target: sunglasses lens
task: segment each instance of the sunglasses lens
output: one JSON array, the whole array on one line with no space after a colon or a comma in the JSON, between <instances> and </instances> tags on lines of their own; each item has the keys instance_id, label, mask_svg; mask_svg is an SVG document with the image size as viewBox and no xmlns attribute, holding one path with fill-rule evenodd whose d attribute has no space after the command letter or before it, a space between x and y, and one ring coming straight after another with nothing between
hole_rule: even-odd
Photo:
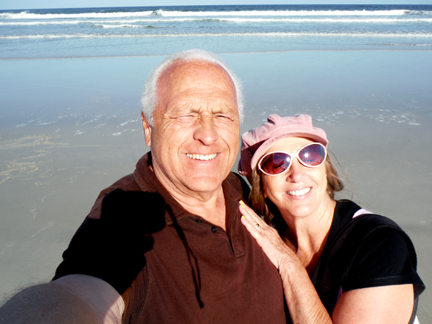
<instances>
[{"instance_id":1,"label":"sunglasses lens","mask_svg":"<svg viewBox=\"0 0 432 324\"><path fill-rule=\"evenodd\" d=\"M298 155L303 164L312 167L321 165L324 161L326 156L325 148L322 146L317 144L313 144L306 147L301 150Z\"/></svg>"},{"instance_id":2,"label":"sunglasses lens","mask_svg":"<svg viewBox=\"0 0 432 324\"><path fill-rule=\"evenodd\" d=\"M278 174L283 172L289 168L291 162L291 158L288 154L280 152L276 152L268 155L262 160L260 164L261 168L262 171L268 174L273 175Z\"/></svg>"}]
</instances>

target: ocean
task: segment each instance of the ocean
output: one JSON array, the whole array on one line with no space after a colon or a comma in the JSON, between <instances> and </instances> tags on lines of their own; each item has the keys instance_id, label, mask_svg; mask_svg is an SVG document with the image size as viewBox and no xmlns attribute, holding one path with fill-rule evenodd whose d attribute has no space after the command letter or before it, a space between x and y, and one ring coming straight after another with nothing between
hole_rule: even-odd
<instances>
[{"instance_id":1,"label":"ocean","mask_svg":"<svg viewBox=\"0 0 432 324\"><path fill-rule=\"evenodd\" d=\"M40 10L0 11L0 58L41 58L164 55L189 48L203 48L218 53L241 53L298 50L393 49L432 49L432 5L262 5L244 6L186 6L164 7L131 7L76 9L52 9Z\"/></svg>"}]
</instances>

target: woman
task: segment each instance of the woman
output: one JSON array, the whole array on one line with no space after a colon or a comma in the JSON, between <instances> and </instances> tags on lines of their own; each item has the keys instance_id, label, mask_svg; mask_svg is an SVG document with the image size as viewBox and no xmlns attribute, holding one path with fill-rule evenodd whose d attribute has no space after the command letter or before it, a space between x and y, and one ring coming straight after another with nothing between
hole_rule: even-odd
<instances>
[{"instance_id":1,"label":"woman","mask_svg":"<svg viewBox=\"0 0 432 324\"><path fill-rule=\"evenodd\" d=\"M271 261L279 270L283 283L287 303L293 323L411 323L415 321L416 303L418 295L424 290L424 286L416 271L416 256L411 242L404 232L393 222L385 217L371 214L350 201L335 201L334 192L342 190L343 186L327 153L327 136L323 130L313 127L311 117L307 115L288 117L270 115L266 123L242 135L242 146L239 172L246 177L252 186L249 203L257 213L264 216L264 220L242 202L240 206L243 223L260 245Z\"/></svg>"}]
</instances>

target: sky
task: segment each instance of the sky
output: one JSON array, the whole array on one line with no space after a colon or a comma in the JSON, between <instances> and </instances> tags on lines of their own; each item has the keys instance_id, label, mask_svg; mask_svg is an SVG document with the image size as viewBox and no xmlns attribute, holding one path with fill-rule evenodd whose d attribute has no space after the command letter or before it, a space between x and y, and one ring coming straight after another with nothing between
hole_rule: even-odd
<instances>
[{"instance_id":1,"label":"sky","mask_svg":"<svg viewBox=\"0 0 432 324\"><path fill-rule=\"evenodd\" d=\"M96 7L114 7L137 6L163 6L186 5L197 5L240 4L421 4L432 5L432 0L270 0L183 0L98 0L0 0L0 10L19 9L35 9L58 8L73 8Z\"/></svg>"}]
</instances>

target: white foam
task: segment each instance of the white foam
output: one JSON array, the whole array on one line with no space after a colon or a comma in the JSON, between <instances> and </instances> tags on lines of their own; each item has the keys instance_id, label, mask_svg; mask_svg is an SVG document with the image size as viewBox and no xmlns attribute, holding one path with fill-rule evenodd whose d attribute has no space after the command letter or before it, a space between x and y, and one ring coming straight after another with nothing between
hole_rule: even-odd
<instances>
[{"instance_id":1,"label":"white foam","mask_svg":"<svg viewBox=\"0 0 432 324\"><path fill-rule=\"evenodd\" d=\"M38 125L44 126L52 124L58 122L56 121L49 121L47 122L38 122Z\"/></svg>"},{"instance_id":2,"label":"white foam","mask_svg":"<svg viewBox=\"0 0 432 324\"><path fill-rule=\"evenodd\" d=\"M399 115L390 114L388 115L380 114L374 118L379 122L387 124L394 123L403 124L407 124L411 126L417 126L422 125L416 120L416 116L412 114L408 114L407 113ZM386 110L386 112L391 112L388 110Z\"/></svg>"},{"instance_id":3,"label":"white foam","mask_svg":"<svg viewBox=\"0 0 432 324\"><path fill-rule=\"evenodd\" d=\"M121 24L117 25L101 24L97 24L96 27L99 27L107 29L120 28L150 28L155 26L134 25L132 24Z\"/></svg>"},{"instance_id":4,"label":"white foam","mask_svg":"<svg viewBox=\"0 0 432 324\"><path fill-rule=\"evenodd\" d=\"M18 13L4 13L0 15L0 18L7 19L55 19L86 18L90 18L127 17L136 17L151 16L154 11L129 12L123 12L101 13L94 12L92 13L74 13L66 14L68 13L56 14L52 13L46 14L42 14L30 13L25 11Z\"/></svg>"},{"instance_id":5,"label":"white foam","mask_svg":"<svg viewBox=\"0 0 432 324\"><path fill-rule=\"evenodd\" d=\"M106 20L102 21L98 20L55 21L43 21L21 22L0 22L0 26L27 26L50 25L66 25L91 24L95 27L114 28L121 28L128 27L133 28L154 27L150 26L136 25L138 23L153 23L151 24L174 22L192 22L209 21L232 23L240 24L243 23L263 23L261 24L272 23L298 24L305 23L328 24L382 24L415 23L432 23L432 18L407 18L401 19L397 17L395 18L360 18L356 17L350 18L241 18L235 17L233 18L216 18L212 19L192 18L156 19L158 20L146 19L122 20Z\"/></svg>"},{"instance_id":6,"label":"white foam","mask_svg":"<svg viewBox=\"0 0 432 324\"><path fill-rule=\"evenodd\" d=\"M63 21L42 21L20 22L0 22L0 26L27 26L50 25L66 25L89 24L96 26L102 26L106 28L135 27L147 27L149 26L138 25L134 25L138 23L153 23L186 22L192 22L209 21L233 23L306 23L329 24L337 23L350 24L363 24L367 23L373 24L406 23L432 23L432 18L405 18L401 19L400 17L390 18L361 18L357 17L347 18L264 18L266 17L258 18L230 17L232 18L214 18L210 19L200 18L183 18L161 19L145 19L123 20L85 20Z\"/></svg>"},{"instance_id":7,"label":"white foam","mask_svg":"<svg viewBox=\"0 0 432 324\"><path fill-rule=\"evenodd\" d=\"M123 18L146 17L218 17L241 16L263 16L267 17L282 16L390 16L419 15L430 14L430 11L417 11L400 9L384 10L298 10L273 10L263 11L257 10L235 11L170 11L161 9L154 11L120 12L115 12L105 13L101 12L79 13L65 13L57 14L53 13L43 14L32 13L25 11L18 13L6 13L0 14L0 18L5 19L66 19L76 18L80 19L97 18Z\"/></svg>"},{"instance_id":8,"label":"white foam","mask_svg":"<svg viewBox=\"0 0 432 324\"><path fill-rule=\"evenodd\" d=\"M190 18L180 18L178 19L167 19L169 20L163 19L137 19L129 20L131 19L111 20L89 20L85 19L77 20L49 20L45 21L41 20L35 21L14 21L0 22L0 26L26 26L49 25L66 25L89 24L99 24L103 23L110 24L133 23L138 23L143 22L147 23L154 22L173 22L194 21L198 21L202 19Z\"/></svg>"},{"instance_id":9,"label":"white foam","mask_svg":"<svg viewBox=\"0 0 432 324\"><path fill-rule=\"evenodd\" d=\"M169 38L192 37L349 37L392 38L432 38L432 33L383 33L375 32L357 33L359 32L349 33L345 32L337 33L315 32L317 33L305 32L266 32L260 33L255 32L251 33L201 33L179 34L143 34L139 35L131 34L102 35L98 34L54 34L32 35L8 36L0 36L0 39L6 39L10 40L21 39L49 39L72 38L102 39L113 38Z\"/></svg>"},{"instance_id":10,"label":"white foam","mask_svg":"<svg viewBox=\"0 0 432 324\"><path fill-rule=\"evenodd\" d=\"M0 250L0 255L3 255L7 249L8 249L15 245L15 243L7 243L7 244L1 247Z\"/></svg>"},{"instance_id":11,"label":"white foam","mask_svg":"<svg viewBox=\"0 0 432 324\"><path fill-rule=\"evenodd\" d=\"M216 21L226 22L243 23L275 23L273 22L282 23L321 23L325 24L332 23L342 23L346 24L355 23L371 23L375 24L382 23L388 24L389 23L412 23L425 22L432 23L432 18L412 18L400 19L399 17L393 18L358 18L355 17L351 18L220 18Z\"/></svg>"},{"instance_id":12,"label":"white foam","mask_svg":"<svg viewBox=\"0 0 432 324\"><path fill-rule=\"evenodd\" d=\"M378 10L374 11L360 10L311 10L313 11L303 10L298 11L292 10L259 11L241 11L219 12L213 12L209 11L199 12L175 11L162 11L161 15L165 17L197 16L216 16L220 17L229 16L296 16L365 16L384 16L405 15L405 10L401 10Z\"/></svg>"}]
</instances>

